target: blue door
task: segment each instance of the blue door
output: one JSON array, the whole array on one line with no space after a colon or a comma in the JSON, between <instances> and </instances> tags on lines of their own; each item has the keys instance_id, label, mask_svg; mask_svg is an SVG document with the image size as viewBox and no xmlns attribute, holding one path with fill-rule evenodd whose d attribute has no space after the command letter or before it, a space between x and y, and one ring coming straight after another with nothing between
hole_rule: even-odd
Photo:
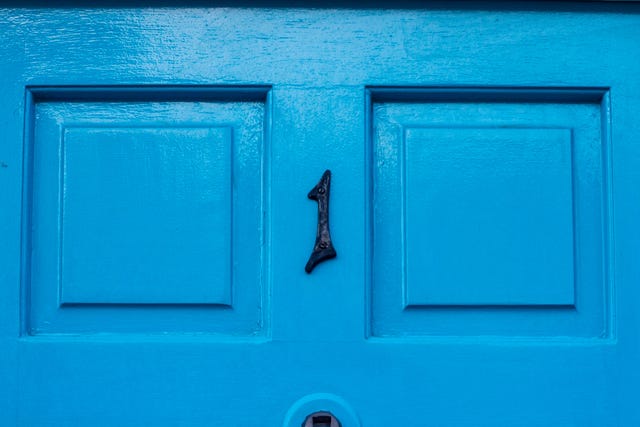
<instances>
[{"instance_id":1,"label":"blue door","mask_svg":"<svg viewBox=\"0 0 640 427\"><path fill-rule=\"evenodd\" d=\"M639 425L640 295L640 9L637 4L475 4L430 7L286 8L98 8L4 9L0 15L0 426L124 426L509 427L569 426L630 427Z\"/></svg>"}]
</instances>

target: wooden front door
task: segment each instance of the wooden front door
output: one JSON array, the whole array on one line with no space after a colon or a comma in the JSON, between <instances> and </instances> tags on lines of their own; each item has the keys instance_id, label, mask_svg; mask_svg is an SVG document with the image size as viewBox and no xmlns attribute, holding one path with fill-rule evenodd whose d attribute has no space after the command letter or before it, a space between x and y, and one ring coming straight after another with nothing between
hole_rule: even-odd
<instances>
[{"instance_id":1,"label":"wooden front door","mask_svg":"<svg viewBox=\"0 0 640 427\"><path fill-rule=\"evenodd\" d=\"M639 426L640 290L640 8L634 4L477 3L434 7L246 8L10 8L0 11L0 420L2 426L177 426L507 427L572 426ZM317 204L306 196L327 169L332 171L329 212L331 238L338 256L304 272L317 232Z\"/></svg>"}]
</instances>

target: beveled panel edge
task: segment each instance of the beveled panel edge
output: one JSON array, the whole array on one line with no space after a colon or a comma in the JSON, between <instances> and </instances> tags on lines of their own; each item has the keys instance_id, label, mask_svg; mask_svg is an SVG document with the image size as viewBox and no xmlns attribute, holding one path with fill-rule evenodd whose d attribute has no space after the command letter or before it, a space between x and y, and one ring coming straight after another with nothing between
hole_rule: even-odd
<instances>
[{"instance_id":1,"label":"beveled panel edge","mask_svg":"<svg viewBox=\"0 0 640 427\"><path fill-rule=\"evenodd\" d=\"M216 333L205 334L188 332L169 335L161 333L157 335L161 341L172 337L179 340L204 339L219 342L270 342L272 338L271 319L271 255L270 251L271 229L269 210L270 201L271 163L272 94L273 85L268 84L222 84L210 85L188 84L142 84L108 85L99 84L95 85L24 85L24 116L22 142L22 178L20 218L20 233L19 328L17 338L24 340L40 339L57 341L61 339L82 340L90 339L113 341L136 339L143 341L157 334L135 332L130 334L110 333L91 335L80 333L56 333L32 334L30 324L30 296L31 244L30 233L32 222L32 185L33 149L37 103L50 101L69 102L127 102L136 101L159 102L201 101L220 102L262 102L264 106L262 130L263 134L261 163L263 167L261 181L263 214L261 218L262 225L261 242L262 247L261 256L262 298L264 305L261 311L260 334L253 336L235 336ZM204 304L149 304L161 307L200 307ZM224 310L230 306L215 304L205 304ZM63 304L68 308L76 308L77 304ZM95 305L106 308L113 305Z\"/></svg>"},{"instance_id":2,"label":"beveled panel edge","mask_svg":"<svg viewBox=\"0 0 640 427\"><path fill-rule=\"evenodd\" d=\"M617 343L615 288L613 273L615 262L614 257L613 196L612 175L611 86L515 86L503 85L489 86L467 85L453 85L395 86L368 84L364 86L365 172L364 176L365 200L365 270L364 339L370 342L399 344L404 343L471 343L482 342L535 344L539 343L555 345L559 343L596 345ZM602 161L603 286L604 323L602 333L598 336L585 338L572 336L547 337L543 336L512 336L502 335L470 336L446 335L393 337L377 336L373 333L373 307L371 294L373 278L373 173L373 105L378 102L457 102L470 101L481 102L496 101L495 94L505 103L525 102L534 103L579 103L598 104L600 109ZM562 309L575 310L575 306L554 306ZM474 96L470 99L465 96L468 92Z\"/></svg>"}]
</instances>

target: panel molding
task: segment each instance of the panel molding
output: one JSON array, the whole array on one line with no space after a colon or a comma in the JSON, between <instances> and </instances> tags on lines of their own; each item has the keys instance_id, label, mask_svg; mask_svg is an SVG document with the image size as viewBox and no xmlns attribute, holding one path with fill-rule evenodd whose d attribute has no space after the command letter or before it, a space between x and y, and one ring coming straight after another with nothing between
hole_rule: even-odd
<instances>
[{"instance_id":1,"label":"panel molding","mask_svg":"<svg viewBox=\"0 0 640 427\"><path fill-rule=\"evenodd\" d=\"M269 281L269 214L269 149L271 86L242 86L143 85L139 86L29 86L24 89L26 98L22 222L21 336L27 338L39 336L121 336L186 335L209 336L215 340L262 340L270 338ZM237 300L230 294L224 301L184 300L147 301L90 299L63 296L61 287L57 286L56 301L50 299L44 307L39 283L35 297L33 271L38 251L34 253L33 232L38 233L36 213L43 206L34 193L34 163L36 132L36 113L40 105L69 105L72 116L52 118L63 134L68 129L148 129L189 130L226 129L227 135L233 135L230 148L234 152L237 137L260 146L250 150L252 171L238 172L232 161L229 167L230 173L241 173L233 185L252 186L258 197L248 213L243 214L243 218L253 216L254 226L237 219L229 224L230 232L245 240L252 234L253 268L244 261L239 279L233 273L235 262L229 259L230 280L241 280L245 289ZM103 115L111 105L145 106L157 105L139 125L136 114L132 118L117 112L112 116ZM184 111L171 112L174 105L187 110L193 106L194 117L181 117ZM246 113L234 112L234 105L254 109L250 118ZM63 170L60 162L58 189L62 204ZM89 121L77 114L83 105L87 106ZM58 157L62 163L62 141L58 141ZM166 323L173 315L176 319L173 330ZM230 195L230 214L234 215L233 203L236 197ZM62 232L62 210L59 214L58 233ZM231 247L228 252L232 258L239 249ZM245 117L253 122L244 126ZM162 117L168 111L172 118ZM63 249L60 237L58 251ZM250 299L247 292L255 292ZM94 119L102 114L105 119ZM57 280L63 280L60 272Z\"/></svg>"},{"instance_id":2,"label":"panel molding","mask_svg":"<svg viewBox=\"0 0 640 427\"><path fill-rule=\"evenodd\" d=\"M615 340L614 307L612 296L614 289L610 274L612 259L610 249L612 241L610 171L610 133L609 89L605 87L538 87L416 86L367 86L365 92L366 123L367 213L367 273L366 280L367 318L365 336L372 341L435 340L460 339L473 341L482 340L536 340L600 342ZM439 105L465 103L493 104L507 106L521 103L534 105L556 104L569 107L573 104L596 106L599 112L599 122L591 124L600 126L600 158L601 226L602 297L600 302L603 314L592 313L591 326L587 326L584 309L583 297L576 303L548 304L541 302L535 305L518 303L507 305L488 303L473 304L414 304L407 300L406 286L403 286L403 302L390 302L383 312L376 300L395 298L387 286L383 289L376 286L375 229L375 188L380 178L376 176L374 156L375 135L374 131L375 107L387 104L409 105L414 103ZM493 317L496 322L512 322L517 319L534 321L553 312L562 313L557 321L562 325L562 316L569 315L575 319L570 327L559 326L558 330L504 328L485 320ZM477 127L477 123L461 124L428 122L423 124L394 122L403 134L407 128L444 129ZM525 122L518 125L499 124L498 128L572 128L568 126L532 124ZM448 332L446 324L454 325L460 322L472 322L468 333L454 326ZM473 326L476 322L485 322L484 326ZM412 322L416 322L413 328L404 329ZM433 328L434 322L446 325ZM386 326L379 322L388 322Z\"/></svg>"}]
</instances>

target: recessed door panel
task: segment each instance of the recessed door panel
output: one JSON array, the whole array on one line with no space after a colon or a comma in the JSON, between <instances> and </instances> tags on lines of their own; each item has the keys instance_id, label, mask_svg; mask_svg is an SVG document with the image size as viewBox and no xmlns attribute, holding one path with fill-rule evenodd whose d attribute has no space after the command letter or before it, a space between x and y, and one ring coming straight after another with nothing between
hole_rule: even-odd
<instances>
[{"instance_id":1,"label":"recessed door panel","mask_svg":"<svg viewBox=\"0 0 640 427\"><path fill-rule=\"evenodd\" d=\"M27 194L32 226L25 242L33 252L27 260L29 306L24 328L27 335L62 333L206 333L254 336L265 334L266 305L264 284L262 194L265 183L262 171L266 90L258 88L243 94L240 90L223 94L205 87L194 93L179 90L164 95L153 89L133 88L127 91L112 88L99 90L49 88L32 91L34 116L27 182L31 189Z\"/></svg>"},{"instance_id":2,"label":"recessed door panel","mask_svg":"<svg viewBox=\"0 0 640 427\"><path fill-rule=\"evenodd\" d=\"M608 190L607 92L560 90L554 92L463 89L403 89L378 91L372 88L372 123L373 223L372 332L373 336L440 335L473 335L609 337L609 309L606 304L611 287L603 271L611 256L606 250L610 234L606 219L609 211Z\"/></svg>"},{"instance_id":3,"label":"recessed door panel","mask_svg":"<svg viewBox=\"0 0 640 427\"><path fill-rule=\"evenodd\" d=\"M406 306L435 305L574 305L572 138L571 129L500 128L424 128L406 127L404 131L404 191L406 262Z\"/></svg>"},{"instance_id":4,"label":"recessed door panel","mask_svg":"<svg viewBox=\"0 0 640 427\"><path fill-rule=\"evenodd\" d=\"M69 127L64 129L63 139L61 229L62 239L60 304L205 304L230 305L231 301L231 145L231 128L94 128Z\"/></svg>"}]
</instances>

